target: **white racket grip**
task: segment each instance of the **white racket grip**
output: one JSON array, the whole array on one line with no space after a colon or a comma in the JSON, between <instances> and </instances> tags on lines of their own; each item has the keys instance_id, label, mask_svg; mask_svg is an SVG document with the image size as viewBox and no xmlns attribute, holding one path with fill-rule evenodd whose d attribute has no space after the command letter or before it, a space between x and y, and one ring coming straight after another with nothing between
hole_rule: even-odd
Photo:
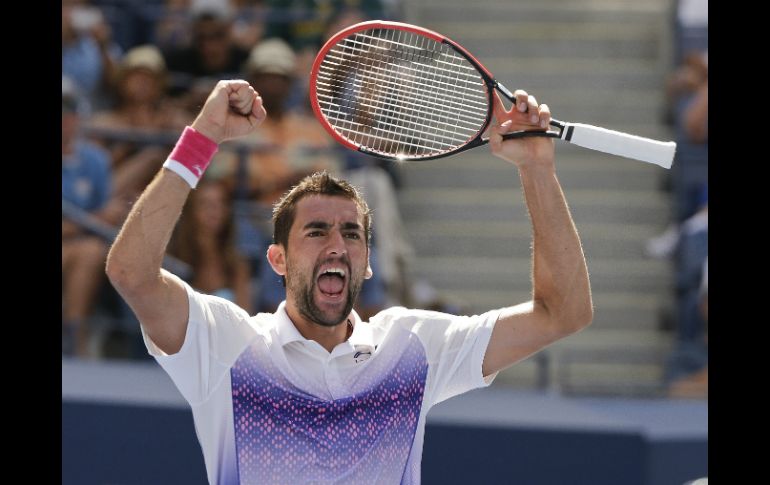
<instances>
[{"instance_id":1,"label":"white racket grip","mask_svg":"<svg viewBox=\"0 0 770 485\"><path fill-rule=\"evenodd\" d=\"M603 152L652 163L667 169L671 168L676 148L676 142L664 142L628 134L591 125L580 123L566 123L561 137L566 141L587 148Z\"/></svg>"}]
</instances>

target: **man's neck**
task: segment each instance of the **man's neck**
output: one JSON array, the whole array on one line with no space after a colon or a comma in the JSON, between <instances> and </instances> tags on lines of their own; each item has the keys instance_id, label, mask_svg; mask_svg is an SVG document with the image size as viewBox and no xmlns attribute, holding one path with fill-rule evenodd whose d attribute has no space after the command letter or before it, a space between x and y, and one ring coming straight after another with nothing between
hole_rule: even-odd
<instances>
[{"instance_id":1,"label":"man's neck","mask_svg":"<svg viewBox=\"0 0 770 485\"><path fill-rule=\"evenodd\" d=\"M305 318L294 308L289 306L287 301L286 310L287 314L297 330L306 339L316 341L330 353L339 344L346 341L352 333L353 325L353 320L352 315L348 315L348 317L339 324L332 326L321 325Z\"/></svg>"}]
</instances>

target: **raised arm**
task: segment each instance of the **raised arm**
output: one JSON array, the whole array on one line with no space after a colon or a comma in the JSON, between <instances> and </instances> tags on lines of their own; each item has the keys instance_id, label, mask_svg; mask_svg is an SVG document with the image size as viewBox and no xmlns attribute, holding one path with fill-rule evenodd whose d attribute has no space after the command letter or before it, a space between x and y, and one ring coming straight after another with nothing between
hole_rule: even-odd
<instances>
[{"instance_id":1,"label":"raised arm","mask_svg":"<svg viewBox=\"0 0 770 485\"><path fill-rule=\"evenodd\" d=\"M517 104L510 111L506 110L500 99L496 96L495 115L497 124L492 126L490 133L490 147L494 155L516 165L518 169L534 233L533 252L533 300L503 310L493 331L485 356L482 369L484 377L497 372L525 358L557 340L586 327L593 318L592 302L587 268L580 241L555 172L553 139L543 137L534 137L503 141L501 135L514 130L542 129L548 126L550 112L546 105L538 105L534 97L523 91L516 91Z\"/></svg>"},{"instance_id":2,"label":"raised arm","mask_svg":"<svg viewBox=\"0 0 770 485\"><path fill-rule=\"evenodd\" d=\"M106 272L112 284L132 309L152 340L168 355L178 352L184 341L188 317L188 301L184 288L175 277L160 267L174 227L180 216L181 210L195 180L191 175L196 170L198 178L203 173L194 167L187 175L184 170L163 168L144 191L130 212L107 257ZM234 80L218 82L192 125L191 140L196 143L192 148L181 139L174 152L180 159L190 154L199 155L199 143L210 149L215 144L247 134L255 129L266 117L261 98L247 82Z\"/></svg>"}]
</instances>

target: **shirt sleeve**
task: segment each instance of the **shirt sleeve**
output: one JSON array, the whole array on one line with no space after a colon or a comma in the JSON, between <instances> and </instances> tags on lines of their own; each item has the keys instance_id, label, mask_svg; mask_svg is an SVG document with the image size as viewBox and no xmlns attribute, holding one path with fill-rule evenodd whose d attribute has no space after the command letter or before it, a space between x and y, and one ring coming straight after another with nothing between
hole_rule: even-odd
<instances>
[{"instance_id":1,"label":"shirt sleeve","mask_svg":"<svg viewBox=\"0 0 770 485\"><path fill-rule=\"evenodd\" d=\"M489 386L498 373L482 376L482 364L493 329L501 310L497 309L480 315L468 316L459 316L438 312L419 310L404 310L409 316L401 321L411 326L411 331L417 334L425 349L429 368L425 396L426 402L431 406L452 397L477 388Z\"/></svg>"},{"instance_id":2,"label":"shirt sleeve","mask_svg":"<svg viewBox=\"0 0 770 485\"><path fill-rule=\"evenodd\" d=\"M148 351L169 375L185 399L191 404L198 404L206 400L226 375L233 364L243 350L257 334L250 323L248 313L233 303L222 298L199 293L178 277L171 275L183 284L187 292L189 308L189 316L183 345L177 353L169 355L161 351L141 326L143 339Z\"/></svg>"}]
</instances>

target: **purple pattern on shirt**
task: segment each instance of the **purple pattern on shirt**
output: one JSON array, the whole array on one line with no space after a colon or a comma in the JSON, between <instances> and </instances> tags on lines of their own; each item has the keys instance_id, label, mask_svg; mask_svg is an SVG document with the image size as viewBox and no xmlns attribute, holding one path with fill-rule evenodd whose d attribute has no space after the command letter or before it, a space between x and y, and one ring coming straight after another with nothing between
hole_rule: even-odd
<instances>
[{"instance_id":1,"label":"purple pattern on shirt","mask_svg":"<svg viewBox=\"0 0 770 485\"><path fill-rule=\"evenodd\" d=\"M308 394L293 385L253 346L245 350L231 370L235 436L239 475L242 484L281 483L311 483L315 481L329 481L374 483L402 481L419 419L428 367L423 347L417 339L410 339L387 372L372 373L363 368L361 376L369 379L355 395L331 401Z\"/></svg>"}]
</instances>

